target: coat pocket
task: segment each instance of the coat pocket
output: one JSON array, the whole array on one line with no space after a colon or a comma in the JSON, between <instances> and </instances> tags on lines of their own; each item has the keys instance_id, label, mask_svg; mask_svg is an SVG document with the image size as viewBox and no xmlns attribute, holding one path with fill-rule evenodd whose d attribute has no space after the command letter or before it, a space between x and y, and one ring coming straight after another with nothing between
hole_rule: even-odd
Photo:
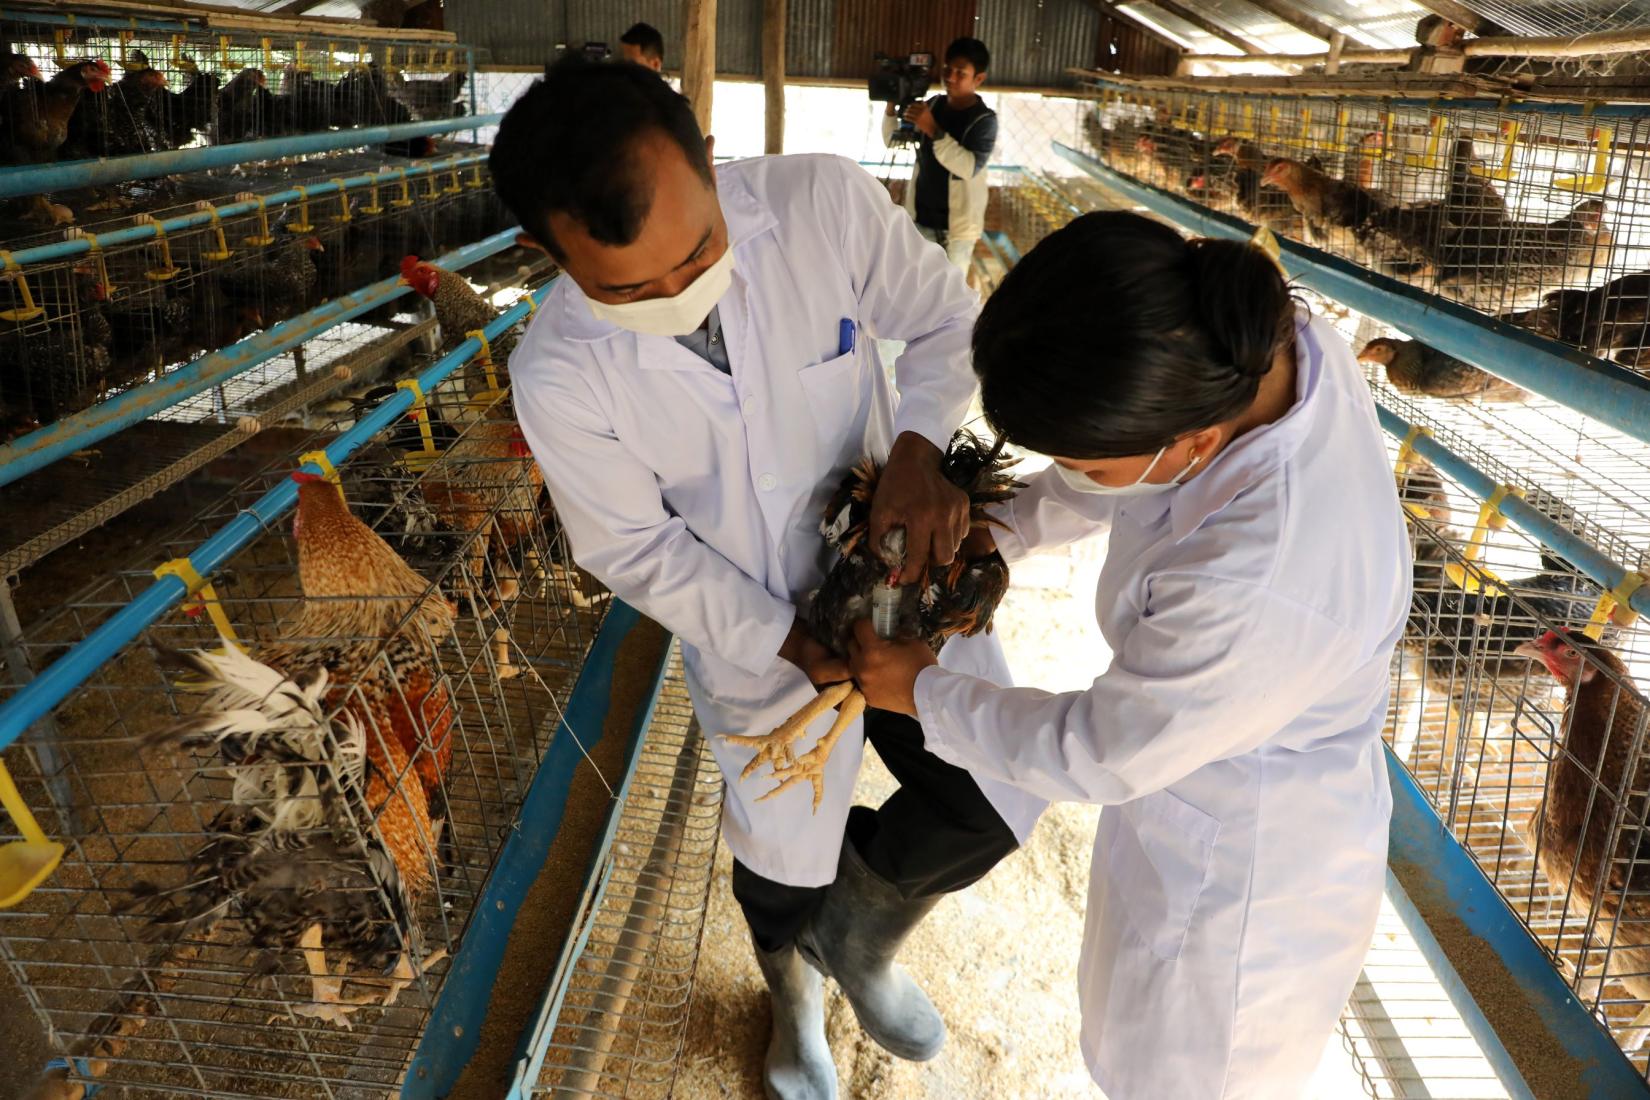
<instances>
[{"instance_id":1,"label":"coat pocket","mask_svg":"<svg viewBox=\"0 0 1650 1100\"><path fill-rule=\"evenodd\" d=\"M1122 818L1113 838L1110 857L1113 891L1135 929L1157 957L1173 961L1180 956L1199 897L1205 887L1220 821L1166 791L1160 791L1117 808Z\"/></svg>"},{"instance_id":2,"label":"coat pocket","mask_svg":"<svg viewBox=\"0 0 1650 1100\"><path fill-rule=\"evenodd\" d=\"M867 389L861 378L861 366L858 351L854 350L803 368L798 373L804 395L818 431L818 438L828 465L832 467L858 460L864 440L852 432L867 397Z\"/></svg>"}]
</instances>

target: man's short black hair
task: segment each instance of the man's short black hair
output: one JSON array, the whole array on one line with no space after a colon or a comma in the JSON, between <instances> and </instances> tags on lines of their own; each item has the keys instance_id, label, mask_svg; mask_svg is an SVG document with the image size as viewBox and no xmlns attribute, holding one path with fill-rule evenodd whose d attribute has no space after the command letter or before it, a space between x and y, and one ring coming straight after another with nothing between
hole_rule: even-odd
<instances>
[{"instance_id":1,"label":"man's short black hair","mask_svg":"<svg viewBox=\"0 0 1650 1100\"><path fill-rule=\"evenodd\" d=\"M644 22L639 22L633 25L620 36L619 42L637 47L643 56L651 57L663 63L664 57L664 41L662 33L651 25Z\"/></svg>"},{"instance_id":2,"label":"man's short black hair","mask_svg":"<svg viewBox=\"0 0 1650 1100\"><path fill-rule=\"evenodd\" d=\"M708 186L713 181L706 144L687 100L647 67L627 62L594 63L576 55L556 62L511 106L501 123L488 160L496 192L523 227L559 258L563 257L549 229L549 215L560 212L576 219L597 242L625 246L635 240L651 206L654 186L636 152L638 140L653 131L672 139Z\"/></svg>"},{"instance_id":3,"label":"man's short black hair","mask_svg":"<svg viewBox=\"0 0 1650 1100\"><path fill-rule=\"evenodd\" d=\"M988 71L990 63L990 53L983 42L975 38L963 37L952 41L944 53L944 60L947 64L957 61L965 61L971 64L976 74L981 74Z\"/></svg>"}]
</instances>

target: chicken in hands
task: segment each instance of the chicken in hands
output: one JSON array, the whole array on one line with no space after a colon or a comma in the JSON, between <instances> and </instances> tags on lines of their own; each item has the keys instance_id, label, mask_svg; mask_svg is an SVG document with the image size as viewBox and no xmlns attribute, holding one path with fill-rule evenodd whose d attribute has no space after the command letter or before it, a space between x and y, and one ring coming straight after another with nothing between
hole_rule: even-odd
<instances>
[{"instance_id":1,"label":"chicken in hands","mask_svg":"<svg viewBox=\"0 0 1650 1100\"><path fill-rule=\"evenodd\" d=\"M820 588L813 594L805 619L808 635L837 655L846 655L855 622L872 616L873 591L880 586L896 583L904 561L904 532L897 528L875 549L869 545L870 515L882 466L867 456L848 472L828 504L821 525L822 536L839 555ZM1009 567L995 551L973 560L958 560L898 590L894 636L921 638L937 653L952 636L973 636L991 629L993 613L1008 589ZM850 681L826 687L800 711L767 735L725 734L724 741L757 750L740 775L743 781L767 765L778 785L758 798L764 800L805 782L812 784L815 811L824 797L824 768L839 738L865 710L865 698ZM989 447L964 429L953 438L941 464L946 479L968 493L972 527L1001 525L986 509L1011 499L1022 486L1008 472L1017 460L1003 455L1000 443ZM793 748L812 723L833 708L839 710L835 722L811 749L797 756Z\"/></svg>"}]
</instances>

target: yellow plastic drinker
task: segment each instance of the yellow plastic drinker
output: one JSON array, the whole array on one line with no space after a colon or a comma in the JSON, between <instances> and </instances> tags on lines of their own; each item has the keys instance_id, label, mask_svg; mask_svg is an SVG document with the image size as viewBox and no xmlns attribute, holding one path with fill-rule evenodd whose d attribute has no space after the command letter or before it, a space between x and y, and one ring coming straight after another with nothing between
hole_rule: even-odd
<instances>
[{"instance_id":1,"label":"yellow plastic drinker","mask_svg":"<svg viewBox=\"0 0 1650 1100\"><path fill-rule=\"evenodd\" d=\"M25 898L56 869L66 850L64 845L48 839L25 804L4 764L0 760L0 801L17 825L23 839L0 844L0 909L12 907Z\"/></svg>"}]
</instances>

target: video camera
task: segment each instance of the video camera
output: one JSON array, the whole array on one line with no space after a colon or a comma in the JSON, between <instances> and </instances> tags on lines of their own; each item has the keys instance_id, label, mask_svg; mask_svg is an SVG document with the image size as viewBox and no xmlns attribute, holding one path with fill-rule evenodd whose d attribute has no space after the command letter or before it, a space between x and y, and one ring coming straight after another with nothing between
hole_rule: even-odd
<instances>
[{"instance_id":1,"label":"video camera","mask_svg":"<svg viewBox=\"0 0 1650 1100\"><path fill-rule=\"evenodd\" d=\"M874 70L867 80L869 98L874 102L893 103L900 123L890 140L896 143L913 142L918 138L915 128L903 118L905 109L923 99L932 83L933 54L927 53L911 53L902 61L878 52L874 57Z\"/></svg>"}]
</instances>

